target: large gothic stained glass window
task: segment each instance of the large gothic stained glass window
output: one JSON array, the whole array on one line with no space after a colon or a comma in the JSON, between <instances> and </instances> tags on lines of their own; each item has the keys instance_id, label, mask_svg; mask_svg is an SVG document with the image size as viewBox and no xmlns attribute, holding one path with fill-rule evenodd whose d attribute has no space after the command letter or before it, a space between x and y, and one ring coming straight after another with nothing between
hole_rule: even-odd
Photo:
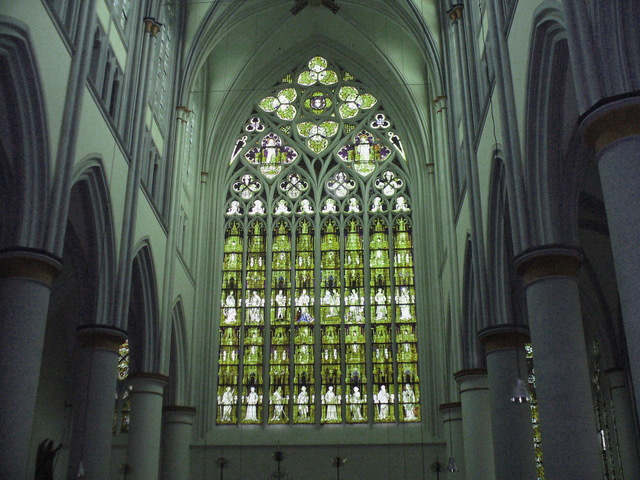
<instances>
[{"instance_id":1,"label":"large gothic stained glass window","mask_svg":"<svg viewBox=\"0 0 640 480\"><path fill-rule=\"evenodd\" d=\"M255 107L230 147L227 203L224 210L225 223L218 362L217 424L363 423L412 422L421 420L419 389L411 205L405 154L401 138L378 98L349 73L319 55L284 77L268 96L256 99Z\"/></svg>"}]
</instances>

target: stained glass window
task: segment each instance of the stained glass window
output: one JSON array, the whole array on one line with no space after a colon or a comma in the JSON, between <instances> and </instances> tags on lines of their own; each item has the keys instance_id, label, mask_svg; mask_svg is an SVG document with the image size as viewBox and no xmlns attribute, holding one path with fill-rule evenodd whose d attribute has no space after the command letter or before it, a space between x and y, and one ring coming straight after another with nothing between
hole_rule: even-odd
<instances>
[{"instance_id":1,"label":"stained glass window","mask_svg":"<svg viewBox=\"0 0 640 480\"><path fill-rule=\"evenodd\" d=\"M115 399L115 409L113 423L113 435L117 434L118 432L127 433L129 429L130 412L131 408L130 401L130 389L127 381L129 374L130 351L128 339L118 349L117 379Z\"/></svg>"},{"instance_id":2,"label":"stained glass window","mask_svg":"<svg viewBox=\"0 0 640 480\"><path fill-rule=\"evenodd\" d=\"M533 437L537 475L536 480L544 480L545 476L543 462L541 442L541 436L539 420L537 396L536 391L536 382L534 366L533 351L532 347L530 343L526 343L525 346L527 362L528 377L529 391L531 400L530 404L533 430Z\"/></svg>"},{"instance_id":3,"label":"stained glass window","mask_svg":"<svg viewBox=\"0 0 640 480\"><path fill-rule=\"evenodd\" d=\"M404 146L391 118L384 110L381 99L349 73L319 55L284 76L266 97L258 98L229 147L228 195L223 214L225 221L218 366L217 424L304 424L413 422L421 420L410 189Z\"/></svg>"}]
</instances>

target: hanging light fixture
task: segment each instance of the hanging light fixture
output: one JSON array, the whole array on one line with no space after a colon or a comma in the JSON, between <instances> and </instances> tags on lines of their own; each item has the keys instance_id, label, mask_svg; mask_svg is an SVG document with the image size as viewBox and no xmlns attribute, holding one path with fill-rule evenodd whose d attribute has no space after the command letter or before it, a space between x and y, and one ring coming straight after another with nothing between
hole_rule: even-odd
<instances>
[{"instance_id":1,"label":"hanging light fixture","mask_svg":"<svg viewBox=\"0 0 640 480\"><path fill-rule=\"evenodd\" d=\"M512 392L511 401L515 403L528 403L531 399L527 386L524 382L520 377L519 353L516 347L515 352L516 356L517 372L518 377L516 381L516 384Z\"/></svg>"},{"instance_id":2,"label":"hanging light fixture","mask_svg":"<svg viewBox=\"0 0 640 480\"><path fill-rule=\"evenodd\" d=\"M518 378L512 394L511 401L515 403L526 403L530 402L531 398L527 387L524 383L522 379Z\"/></svg>"}]
</instances>

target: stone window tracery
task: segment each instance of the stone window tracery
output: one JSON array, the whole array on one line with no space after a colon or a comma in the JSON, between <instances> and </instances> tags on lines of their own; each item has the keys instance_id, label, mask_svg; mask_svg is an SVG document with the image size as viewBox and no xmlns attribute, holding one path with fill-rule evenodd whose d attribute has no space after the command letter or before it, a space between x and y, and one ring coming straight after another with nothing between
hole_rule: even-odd
<instances>
[{"instance_id":1,"label":"stone window tracery","mask_svg":"<svg viewBox=\"0 0 640 480\"><path fill-rule=\"evenodd\" d=\"M229 145L228 199L223 213L226 221L221 294L216 423L220 424L388 423L421 421L410 193L404 148L390 116L382 108L382 103L356 77L319 55L285 76L270 94L255 102L253 111L240 126L238 138Z\"/></svg>"}]
</instances>

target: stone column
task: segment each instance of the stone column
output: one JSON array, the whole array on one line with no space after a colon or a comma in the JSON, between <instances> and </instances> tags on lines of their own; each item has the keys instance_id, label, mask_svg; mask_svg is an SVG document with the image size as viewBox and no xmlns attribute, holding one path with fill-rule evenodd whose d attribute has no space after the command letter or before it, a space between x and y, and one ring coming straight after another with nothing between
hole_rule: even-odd
<instances>
[{"instance_id":1,"label":"stone column","mask_svg":"<svg viewBox=\"0 0 640 480\"><path fill-rule=\"evenodd\" d=\"M528 328L514 325L498 325L483 330L480 334L480 340L484 345L486 354L495 464L496 480L535 480L537 475L536 468L530 403L515 403L511 401L517 378L527 383L527 366L524 345L529 339Z\"/></svg>"},{"instance_id":2,"label":"stone column","mask_svg":"<svg viewBox=\"0 0 640 480\"><path fill-rule=\"evenodd\" d=\"M554 245L547 245L528 250L518 256L515 263L518 273L524 277L530 330L536 375L536 384L545 476L547 480L590 479L601 479L603 474L601 460L599 436L596 425L592 396L576 274L582 258L578 251L573 248Z\"/></svg>"},{"instance_id":3,"label":"stone column","mask_svg":"<svg viewBox=\"0 0 640 480\"><path fill-rule=\"evenodd\" d=\"M595 149L601 180L620 299L636 408L640 408L640 294L640 251L638 247L640 235L640 101L637 95L629 99L609 102L594 110L584 118L582 124L585 140ZM637 411L633 422L638 425Z\"/></svg>"},{"instance_id":4,"label":"stone column","mask_svg":"<svg viewBox=\"0 0 640 480\"><path fill-rule=\"evenodd\" d=\"M104 325L88 325L79 327L77 331L78 343L80 347L76 366L73 402L73 421L68 472L68 478L76 478L81 461L85 472L85 477L97 480L107 480L109 476L114 408L114 392L116 391L118 352L119 346L126 340L126 334L122 330Z\"/></svg>"},{"instance_id":5,"label":"stone column","mask_svg":"<svg viewBox=\"0 0 640 480\"><path fill-rule=\"evenodd\" d=\"M183 406L168 406L163 409L162 455L161 458L161 476L162 480L181 480L190 478L189 470L190 464L190 447L193 418L196 412L195 408Z\"/></svg>"},{"instance_id":6,"label":"stone column","mask_svg":"<svg viewBox=\"0 0 640 480\"><path fill-rule=\"evenodd\" d=\"M29 453L39 379L51 284L61 269L59 261L45 252L26 249L0 251L0 431L3 439L0 443L0 478L23 480L33 475L33 465L28 465Z\"/></svg>"},{"instance_id":7,"label":"stone column","mask_svg":"<svg viewBox=\"0 0 640 480\"><path fill-rule=\"evenodd\" d=\"M453 478L465 479L465 466L463 436L463 428L461 402L455 402L453 403L446 403L439 406L440 413L442 418L444 435L447 440L447 447L446 458L444 462L447 467L452 456L455 460L458 471L454 473L457 476Z\"/></svg>"},{"instance_id":8,"label":"stone column","mask_svg":"<svg viewBox=\"0 0 640 480\"><path fill-rule=\"evenodd\" d=\"M491 419L487 378L487 371L483 368L458 371L454 376L459 385L460 393L463 431L464 456L466 476L466 480L490 480L495 478L494 458Z\"/></svg>"},{"instance_id":9,"label":"stone column","mask_svg":"<svg viewBox=\"0 0 640 480\"><path fill-rule=\"evenodd\" d=\"M132 387L131 396L131 410L127 452L127 463L130 473L129 480L158 480L161 432L163 390L169 378L161 374L149 373L139 373L131 376L129 382Z\"/></svg>"},{"instance_id":10,"label":"stone column","mask_svg":"<svg viewBox=\"0 0 640 480\"><path fill-rule=\"evenodd\" d=\"M604 371L610 391L613 414L613 422L610 423L610 429L615 426L615 432L611 432L611 437L615 436L617 445L616 448L625 479L633 479L640 478L640 457L633 427L634 417L631 405L631 401L624 371L620 368L615 368Z\"/></svg>"}]
</instances>

